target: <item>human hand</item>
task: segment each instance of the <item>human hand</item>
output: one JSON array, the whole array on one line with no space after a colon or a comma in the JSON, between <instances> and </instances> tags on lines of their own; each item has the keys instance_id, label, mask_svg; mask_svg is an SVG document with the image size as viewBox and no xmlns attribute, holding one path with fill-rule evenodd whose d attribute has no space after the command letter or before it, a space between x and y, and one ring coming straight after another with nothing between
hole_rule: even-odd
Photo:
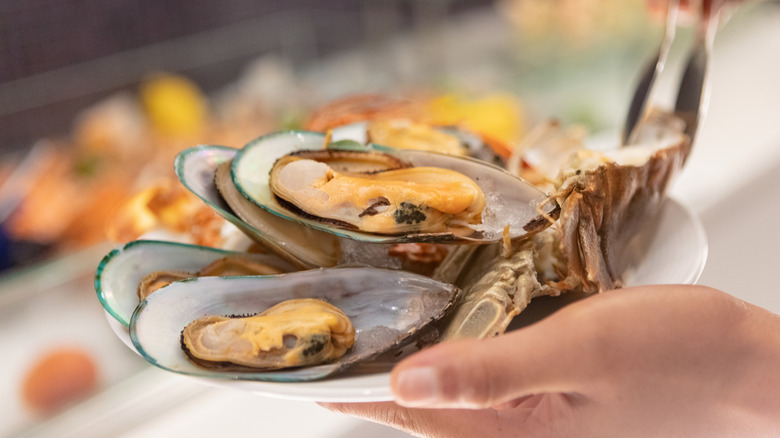
<instances>
[{"instance_id":1,"label":"human hand","mask_svg":"<svg viewBox=\"0 0 780 438\"><path fill-rule=\"evenodd\" d=\"M534 325L494 338L443 343L420 352L399 363L391 374L391 387L397 403L323 404L328 409L360 417L427 437L491 437L720 436L764 436L777 434L780 425L780 317L714 289L695 286L645 286L598 294L570 305Z\"/></svg>"}]
</instances>

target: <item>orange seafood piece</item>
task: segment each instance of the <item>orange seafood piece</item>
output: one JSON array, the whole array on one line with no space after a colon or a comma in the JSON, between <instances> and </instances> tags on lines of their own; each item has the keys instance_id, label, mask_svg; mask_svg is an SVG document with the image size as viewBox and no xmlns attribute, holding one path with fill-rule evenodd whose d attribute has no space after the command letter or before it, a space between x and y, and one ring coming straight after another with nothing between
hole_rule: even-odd
<instances>
[{"instance_id":1,"label":"orange seafood piece","mask_svg":"<svg viewBox=\"0 0 780 438\"><path fill-rule=\"evenodd\" d=\"M402 263L404 269L413 272L425 275L432 275L434 271L444 259L449 251L448 246L444 244L415 242L411 243L401 243L393 245L387 252L390 257L398 258Z\"/></svg>"},{"instance_id":2,"label":"orange seafood piece","mask_svg":"<svg viewBox=\"0 0 780 438\"><path fill-rule=\"evenodd\" d=\"M323 132L336 127L358 122L383 118L412 118L419 113L418 105L410 100L396 99L376 94L363 94L348 97L334 101L314 111L304 125L304 129Z\"/></svg>"},{"instance_id":3,"label":"orange seafood piece","mask_svg":"<svg viewBox=\"0 0 780 438\"><path fill-rule=\"evenodd\" d=\"M510 155L514 147L514 142L518 141L525 133L524 112L519 100L515 97L508 94L494 94L479 98L469 98L457 95L444 95L431 100L426 107L426 118L429 123L436 125L461 126L476 133L501 157L506 158Z\"/></svg>"},{"instance_id":4,"label":"orange seafood piece","mask_svg":"<svg viewBox=\"0 0 780 438\"><path fill-rule=\"evenodd\" d=\"M114 242L125 242L133 240L150 231L160 229L188 235L194 243L206 246L215 246L220 243L221 229L225 221L212 211L195 196L175 182L168 180L160 180L135 195L126 202L108 225L106 232L109 239Z\"/></svg>"},{"instance_id":5,"label":"orange seafood piece","mask_svg":"<svg viewBox=\"0 0 780 438\"><path fill-rule=\"evenodd\" d=\"M86 396L96 389L98 381L96 364L90 355L78 348L58 348L47 353L38 361L34 365L25 376L21 388L21 395L24 403L34 411L45 414L54 412L64 407L68 404Z\"/></svg>"}]
</instances>

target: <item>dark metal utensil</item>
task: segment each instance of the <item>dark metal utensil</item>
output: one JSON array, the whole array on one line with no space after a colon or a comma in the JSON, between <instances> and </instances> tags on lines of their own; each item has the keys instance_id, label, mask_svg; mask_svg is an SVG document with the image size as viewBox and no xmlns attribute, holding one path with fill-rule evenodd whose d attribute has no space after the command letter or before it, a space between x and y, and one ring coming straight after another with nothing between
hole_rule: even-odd
<instances>
[{"instance_id":1,"label":"dark metal utensil","mask_svg":"<svg viewBox=\"0 0 780 438\"><path fill-rule=\"evenodd\" d=\"M659 47L658 51L648 64L644 71L641 79L636 88L626 119L622 135L622 139L623 145L631 144L633 140L633 135L634 129L637 124L645 115L652 91L655 80L663 71L670 48L674 39L677 25L677 18L679 6L679 0L669 0L667 6L664 36Z\"/></svg>"},{"instance_id":2,"label":"dark metal utensil","mask_svg":"<svg viewBox=\"0 0 780 438\"><path fill-rule=\"evenodd\" d=\"M703 2L701 16L697 26L695 40L690 50L685 69L679 87L675 107L675 113L686 122L685 132L690 138L692 145L701 121L706 113L709 98L708 73L710 65L715 34L718 27L718 10L713 10L711 2Z\"/></svg>"}]
</instances>

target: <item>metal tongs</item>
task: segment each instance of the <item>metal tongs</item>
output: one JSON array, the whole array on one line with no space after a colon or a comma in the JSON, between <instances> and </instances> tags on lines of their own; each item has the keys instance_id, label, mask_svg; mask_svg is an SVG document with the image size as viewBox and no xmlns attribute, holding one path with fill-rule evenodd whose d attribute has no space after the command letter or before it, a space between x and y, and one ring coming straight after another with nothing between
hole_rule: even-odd
<instances>
[{"instance_id":1,"label":"metal tongs","mask_svg":"<svg viewBox=\"0 0 780 438\"><path fill-rule=\"evenodd\" d=\"M684 73L679 85L675 106L675 114L686 122L685 132L689 137L692 145L700 123L706 112L709 94L708 75L714 38L718 27L718 8L712 9L717 0L711 1L702 1L700 18L697 25L695 39L690 49ZM679 0L669 0L667 6L664 35L658 51L644 72L633 97L627 116L622 135L623 146L634 143L636 134L635 129L638 122L646 116L656 78L662 74L670 48L675 37L679 4Z\"/></svg>"}]
</instances>

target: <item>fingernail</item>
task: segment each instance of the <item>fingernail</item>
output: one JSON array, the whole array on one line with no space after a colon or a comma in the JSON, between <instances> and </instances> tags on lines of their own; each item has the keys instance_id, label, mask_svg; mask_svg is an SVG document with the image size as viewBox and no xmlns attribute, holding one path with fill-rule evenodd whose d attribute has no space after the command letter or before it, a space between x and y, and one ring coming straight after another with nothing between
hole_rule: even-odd
<instances>
[{"instance_id":1,"label":"fingernail","mask_svg":"<svg viewBox=\"0 0 780 438\"><path fill-rule=\"evenodd\" d=\"M430 367L421 367L408 369L401 372L398 377L397 384L397 397L399 401L409 404L420 405L440 400L440 388L438 374L434 368Z\"/></svg>"}]
</instances>

